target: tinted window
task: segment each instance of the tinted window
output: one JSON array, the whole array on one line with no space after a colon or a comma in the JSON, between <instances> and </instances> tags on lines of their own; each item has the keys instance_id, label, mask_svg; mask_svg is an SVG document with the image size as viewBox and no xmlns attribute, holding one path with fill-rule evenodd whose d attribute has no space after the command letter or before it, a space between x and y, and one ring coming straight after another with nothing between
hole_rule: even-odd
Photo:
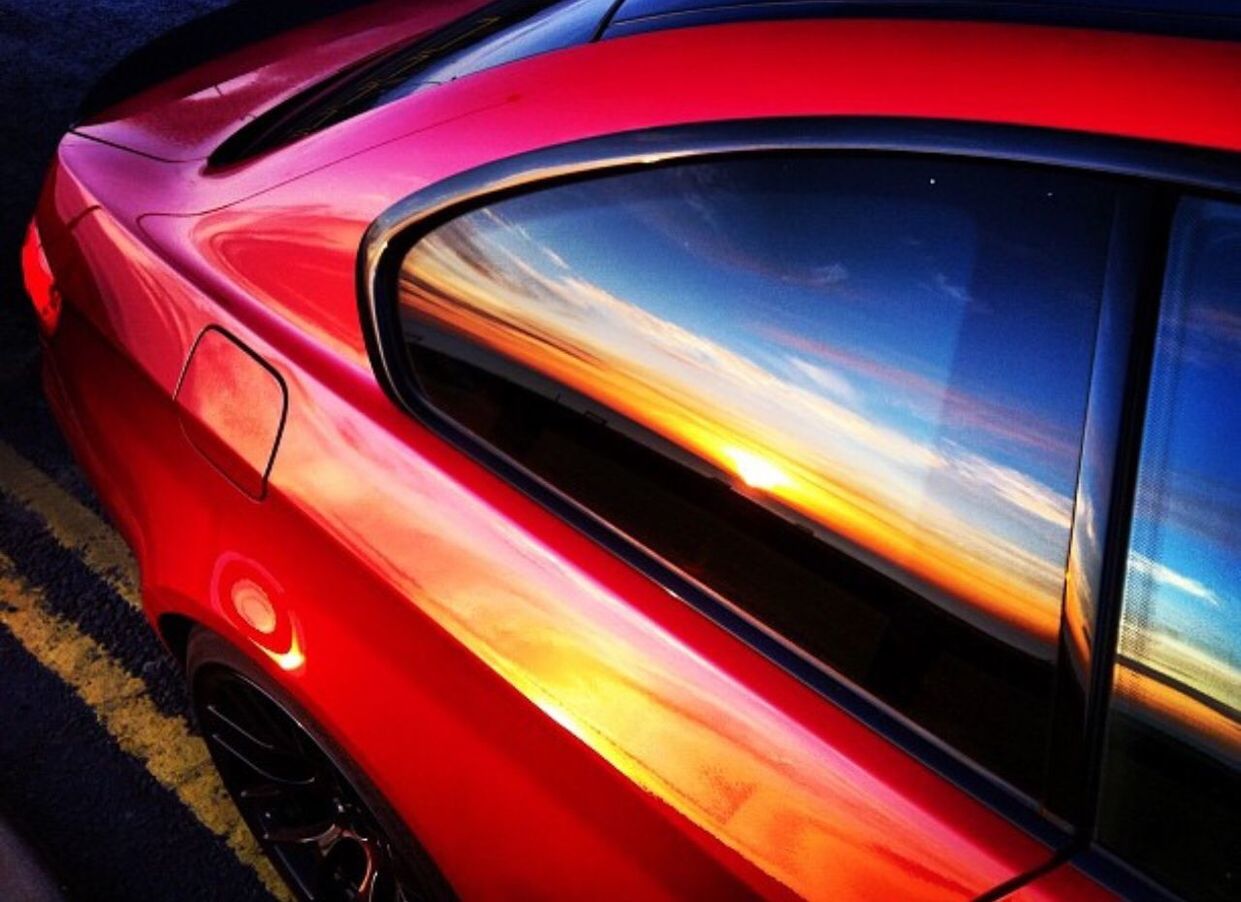
<instances>
[{"instance_id":1,"label":"tinted window","mask_svg":"<svg viewBox=\"0 0 1241 902\"><path fill-rule=\"evenodd\" d=\"M1052 170L922 159L802 155L687 164L578 182L500 201L436 228L409 251L399 283L403 322L415 376L430 403L810 654L1031 794L1039 793L1045 764L1066 555L1087 386L1114 201L1109 187Z\"/></svg>"},{"instance_id":2,"label":"tinted window","mask_svg":"<svg viewBox=\"0 0 1241 902\"><path fill-rule=\"evenodd\" d=\"M468 43L461 49L443 55L434 61L396 80L370 102L370 106L380 106L408 95L423 87L446 83L461 77L541 53L589 42L593 37L613 0L562 0L524 19L517 19L474 43Z\"/></svg>"},{"instance_id":3,"label":"tinted window","mask_svg":"<svg viewBox=\"0 0 1241 902\"><path fill-rule=\"evenodd\" d=\"M1103 843L1180 894L1223 899L1241 898L1241 583L1241 207L1191 201L1179 213L1159 329L1138 481L1105 762L1100 837Z\"/></svg>"},{"instance_id":4,"label":"tinted window","mask_svg":"<svg viewBox=\"0 0 1241 902\"><path fill-rule=\"evenodd\" d=\"M512 61L591 41L613 0L495 0L408 46L346 69L322 83L277 105L234 133L211 155L212 166L231 165L307 136L426 87L440 84Z\"/></svg>"}]
</instances>

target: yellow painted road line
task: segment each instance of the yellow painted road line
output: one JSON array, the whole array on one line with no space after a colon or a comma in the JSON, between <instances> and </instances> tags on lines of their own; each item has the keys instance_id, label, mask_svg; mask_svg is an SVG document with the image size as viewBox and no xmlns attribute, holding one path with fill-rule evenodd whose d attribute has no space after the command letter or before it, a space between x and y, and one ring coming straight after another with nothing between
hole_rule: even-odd
<instances>
[{"instance_id":1,"label":"yellow painted road line","mask_svg":"<svg viewBox=\"0 0 1241 902\"><path fill-rule=\"evenodd\" d=\"M241 862L254 869L265 886L281 900L290 896L246 827L213 768L204 741L190 733L186 719L161 713L147 696L145 684L115 661L94 639L48 609L40 592L23 581L17 574L12 561L0 553L0 621L43 666L52 671L94 710L96 716L125 752L138 759L157 781L174 793L205 827L223 838Z\"/></svg>"},{"instance_id":2,"label":"yellow painted road line","mask_svg":"<svg viewBox=\"0 0 1241 902\"><path fill-rule=\"evenodd\" d=\"M0 491L12 497L45 521L51 534L60 545L80 556L90 569L136 609L141 609L137 569L133 556L119 533L6 443L0 441Z\"/></svg>"}]
</instances>

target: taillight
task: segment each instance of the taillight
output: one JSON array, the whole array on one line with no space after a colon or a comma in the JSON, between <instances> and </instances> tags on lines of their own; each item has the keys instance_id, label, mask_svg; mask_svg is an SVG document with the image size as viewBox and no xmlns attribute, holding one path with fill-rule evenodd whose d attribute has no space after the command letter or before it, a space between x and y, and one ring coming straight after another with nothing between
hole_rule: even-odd
<instances>
[{"instance_id":1,"label":"taillight","mask_svg":"<svg viewBox=\"0 0 1241 902\"><path fill-rule=\"evenodd\" d=\"M22 265L24 285L37 314L40 327L44 334L49 336L55 332L60 318L62 303L60 293L55 285L48 261L42 249L39 233L33 221L28 227L22 253Z\"/></svg>"}]
</instances>

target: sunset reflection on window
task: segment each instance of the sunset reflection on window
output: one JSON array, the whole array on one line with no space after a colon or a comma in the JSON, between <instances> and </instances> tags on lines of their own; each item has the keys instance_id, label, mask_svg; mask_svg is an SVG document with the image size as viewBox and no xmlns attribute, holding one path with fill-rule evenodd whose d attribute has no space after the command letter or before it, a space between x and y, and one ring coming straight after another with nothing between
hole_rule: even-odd
<instances>
[{"instance_id":1,"label":"sunset reflection on window","mask_svg":"<svg viewBox=\"0 0 1241 902\"><path fill-rule=\"evenodd\" d=\"M919 161L801 158L681 166L548 189L487 206L437 228L409 251L399 283L405 328L417 376L432 403L828 663L921 719L937 722L972 679L953 656L1020 655L1010 674L989 677L980 729L1027 729L1017 783L1039 779L1042 735L1049 709L1081 430L1112 205L1108 191L1058 173ZM949 633L947 657L903 655L927 617ZM877 577L841 577L847 561L859 562ZM719 485L763 512L735 509Z\"/></svg>"},{"instance_id":2,"label":"sunset reflection on window","mask_svg":"<svg viewBox=\"0 0 1241 902\"><path fill-rule=\"evenodd\" d=\"M1226 203L1187 200L1177 216L1158 333L1138 476L1105 757L1101 836L1106 845L1179 894L1195 898L1235 899L1241 896L1241 636L1241 360L1241 208Z\"/></svg>"},{"instance_id":3,"label":"sunset reflection on window","mask_svg":"<svg viewBox=\"0 0 1241 902\"><path fill-rule=\"evenodd\" d=\"M791 481L785 472L768 458L739 447L723 447L722 455L730 462L734 471L745 484L753 488L769 491L788 487Z\"/></svg>"}]
</instances>

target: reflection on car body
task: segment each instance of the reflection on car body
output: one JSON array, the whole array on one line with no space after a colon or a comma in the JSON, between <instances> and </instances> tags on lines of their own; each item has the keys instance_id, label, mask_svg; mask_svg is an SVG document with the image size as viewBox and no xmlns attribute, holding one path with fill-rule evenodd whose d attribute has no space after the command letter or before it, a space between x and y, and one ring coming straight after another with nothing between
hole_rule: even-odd
<instances>
[{"instance_id":1,"label":"reflection on car body","mask_svg":"<svg viewBox=\"0 0 1241 902\"><path fill-rule=\"evenodd\" d=\"M384 0L242 49L93 110L61 143L23 255L45 334L44 385L60 424L141 563L146 614L184 667L206 742L246 821L301 898L552 897L1093 898L1161 892L1234 899L1241 856L1238 699L1238 327L1241 59L1223 18L1182 9L1137 18L1107 8L908 9L660 0L401 4Z\"/></svg>"}]
</instances>

